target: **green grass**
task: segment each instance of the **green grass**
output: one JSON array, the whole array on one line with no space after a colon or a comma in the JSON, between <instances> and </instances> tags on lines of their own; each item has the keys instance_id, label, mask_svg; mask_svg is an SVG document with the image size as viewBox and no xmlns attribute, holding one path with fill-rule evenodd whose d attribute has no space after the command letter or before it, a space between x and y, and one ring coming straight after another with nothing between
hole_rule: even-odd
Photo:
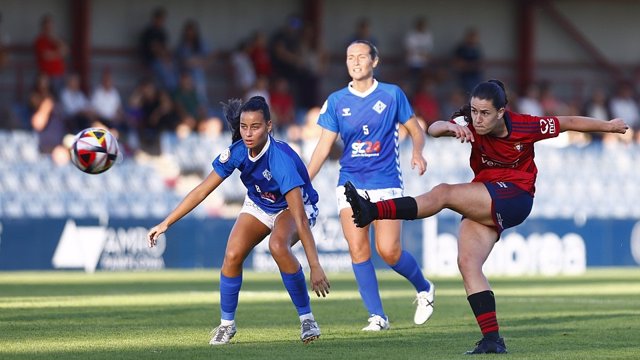
<instances>
[{"instance_id":1,"label":"green grass","mask_svg":"<svg viewBox=\"0 0 640 360\"><path fill-rule=\"evenodd\" d=\"M332 293L325 299L312 298L313 311L322 329L322 338L306 347L299 340L299 320L277 274L246 273L237 316L238 332L231 345L213 348L208 345L209 332L219 319L217 271L213 270L84 274L77 272L0 272L0 359L208 359L228 357L232 359L372 359L464 359L464 353L481 337L458 278L436 278L437 292L436 311L427 324L418 327L412 323L414 293L408 282L391 272L378 272L384 305L392 325L391 331L374 334L359 331L365 325L367 315L361 303L352 274L330 274ZM497 297L499 322L510 353L508 359L637 359L640 353L640 268L590 270L585 276L557 277L492 278L492 284Z\"/></svg>"}]
</instances>

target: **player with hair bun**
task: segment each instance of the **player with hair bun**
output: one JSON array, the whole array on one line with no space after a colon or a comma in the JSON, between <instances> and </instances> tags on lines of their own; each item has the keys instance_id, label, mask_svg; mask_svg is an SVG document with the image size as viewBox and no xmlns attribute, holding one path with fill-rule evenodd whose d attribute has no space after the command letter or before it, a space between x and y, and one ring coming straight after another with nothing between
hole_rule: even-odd
<instances>
[{"instance_id":1,"label":"player with hair bun","mask_svg":"<svg viewBox=\"0 0 640 360\"><path fill-rule=\"evenodd\" d=\"M237 168L240 172L240 178L248 191L242 208L228 239L220 277L220 292L221 324L212 332L211 345L227 344L236 333L235 315L242 281L243 262L253 248L269 235L269 249L280 271L283 282L299 315L301 323L301 340L306 344L318 338L321 333L312 313L304 274L300 263L291 251L291 247L300 239L309 264L312 289L319 296L325 297L329 292L330 284L320 264L314 238L311 229L317 217L318 194L312 186L305 166L297 154L285 143L274 139L271 135L272 124L269 108L263 97L255 96L243 104L238 100L231 100L222 106L232 131L233 144L213 160L213 171L183 199L181 203L159 224L151 229L148 234L149 247L155 246L158 238L170 226L187 214L199 204L227 178Z\"/></svg>"},{"instance_id":2,"label":"player with hair bun","mask_svg":"<svg viewBox=\"0 0 640 360\"><path fill-rule=\"evenodd\" d=\"M352 211L344 195L344 183L350 181L367 190L378 200L395 198L403 196L403 181L400 169L399 148L399 128L401 123L407 130L413 144L411 167L416 168L420 175L424 173L427 165L422 153L424 146L425 135L416 118L406 96L398 86L377 81L373 75L379 61L377 48L367 40L356 40L347 47L346 60L347 69L352 80L346 87L331 94L321 109L318 123L322 128L321 136L308 165L309 173L312 179L316 176L339 135L346 146L340 160L340 173L336 191L341 226L349 247L353 270L361 297L369 314L368 323L362 330L367 331L389 330L389 320L383 309L375 270L372 262L369 227L362 229L355 227L351 218ZM375 244L378 254L393 270L407 279L415 287L417 304L413 323L424 324L433 314L435 287L424 276L414 257L401 247L401 221L374 221Z\"/></svg>"},{"instance_id":3,"label":"player with hair bun","mask_svg":"<svg viewBox=\"0 0 640 360\"><path fill-rule=\"evenodd\" d=\"M455 184L439 184L430 191L415 197L406 197L373 203L358 194L353 184L347 182L345 194L353 210L355 225L362 227L377 219L403 219L410 220L432 216L447 208L462 214L458 240L458 266L462 276L468 300L483 335L482 339L466 354L506 353L507 349L499 331L494 294L483 272L482 267L503 230L518 225L526 219L532 208L537 170L534 160L534 142L555 137L563 131L625 133L628 127L622 119L606 121L580 116L554 116L540 117L516 113L506 109L508 102L504 85L497 79L478 84L472 91L470 102L454 114L452 121L436 121L427 130L432 137L449 136L471 143L470 165L475 175L471 183Z\"/></svg>"}]
</instances>

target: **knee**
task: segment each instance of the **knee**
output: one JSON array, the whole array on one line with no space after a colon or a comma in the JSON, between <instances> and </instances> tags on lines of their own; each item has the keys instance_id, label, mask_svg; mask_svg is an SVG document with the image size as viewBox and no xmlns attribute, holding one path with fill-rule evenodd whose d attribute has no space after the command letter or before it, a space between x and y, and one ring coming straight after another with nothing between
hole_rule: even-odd
<instances>
[{"instance_id":1,"label":"knee","mask_svg":"<svg viewBox=\"0 0 640 360\"><path fill-rule=\"evenodd\" d=\"M241 267L243 263L244 259L244 254L238 251L228 249L226 252L224 257L223 266L231 268Z\"/></svg>"},{"instance_id":2,"label":"knee","mask_svg":"<svg viewBox=\"0 0 640 360\"><path fill-rule=\"evenodd\" d=\"M471 254L460 254L459 252L457 259L457 264L461 274L464 276L479 270L481 271L482 264L478 264L478 260Z\"/></svg>"},{"instance_id":3,"label":"knee","mask_svg":"<svg viewBox=\"0 0 640 360\"><path fill-rule=\"evenodd\" d=\"M272 236L269 241L269 249L272 256L275 260L284 256L288 256L290 252L290 247L287 240L285 239Z\"/></svg>"},{"instance_id":4,"label":"knee","mask_svg":"<svg viewBox=\"0 0 640 360\"><path fill-rule=\"evenodd\" d=\"M447 201L448 195L452 187L451 185L447 184L437 184L430 192L432 196L439 200L439 202L446 203Z\"/></svg>"},{"instance_id":5,"label":"knee","mask_svg":"<svg viewBox=\"0 0 640 360\"><path fill-rule=\"evenodd\" d=\"M398 247L392 246L394 247L380 247L377 249L378 253L385 263L391 266L397 264L400 258L402 250Z\"/></svg>"}]
</instances>

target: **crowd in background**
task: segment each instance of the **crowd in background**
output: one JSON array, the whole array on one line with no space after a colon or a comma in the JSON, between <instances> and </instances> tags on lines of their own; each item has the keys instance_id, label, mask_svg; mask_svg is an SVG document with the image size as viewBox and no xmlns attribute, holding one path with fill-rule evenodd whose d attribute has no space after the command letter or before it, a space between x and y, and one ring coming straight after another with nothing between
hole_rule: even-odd
<instances>
[{"instance_id":1,"label":"crowd in background","mask_svg":"<svg viewBox=\"0 0 640 360\"><path fill-rule=\"evenodd\" d=\"M165 8L157 8L140 34L137 46L142 70L138 83L130 93L125 95L114 80L113 70L106 68L102 70L99 83L91 89L82 89L80 78L68 65L69 46L66 40L57 36L55 20L51 15L43 15L33 46L38 72L30 91L23 116L27 119L16 126L38 132L41 152L50 153L58 164L68 161L68 146L73 134L86 127L99 126L108 128L117 136L124 151L130 154L161 155L160 134L173 131L180 139L196 133L212 137L225 136L225 121L219 117L219 102L227 99L212 99L207 92L208 67L223 58L231 72L229 97L248 98L259 94L269 101L277 135L305 148L305 139L315 139L317 131L314 126L318 111L324 100L321 93L321 81L328 71L329 55L314 27L296 15L287 17L286 22L272 34L258 30L248 33L230 51L213 50L201 32L197 20L185 19L175 46L170 46L170 35L165 26L168 14ZM418 17L404 37L405 67L401 79L394 79L409 97L415 112L425 126L435 120L447 118L468 100L467 95L475 85L485 79L481 33L470 27L446 61L433 62L434 36L426 17ZM582 135L564 140L570 143L609 142L640 143L640 106L638 100L638 82L622 82L614 89L596 88L583 105L555 96L553 82L544 81L532 84L522 95L511 91L509 106L516 111L533 115L578 114L604 119L623 118L634 129L623 137L588 138ZM354 33L345 38L345 45L356 39L365 39L377 44L371 22L364 17L355 24ZM6 48L0 44L0 66L7 62ZM3 117L0 121L6 128L11 127Z\"/></svg>"}]
</instances>

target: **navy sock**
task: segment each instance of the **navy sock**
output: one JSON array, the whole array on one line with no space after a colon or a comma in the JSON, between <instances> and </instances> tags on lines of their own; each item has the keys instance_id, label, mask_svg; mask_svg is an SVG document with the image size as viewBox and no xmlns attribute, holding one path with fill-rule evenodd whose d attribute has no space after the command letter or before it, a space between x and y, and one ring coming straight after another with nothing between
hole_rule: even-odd
<instances>
[{"instance_id":1,"label":"navy sock","mask_svg":"<svg viewBox=\"0 0 640 360\"><path fill-rule=\"evenodd\" d=\"M378 286L377 278L374 267L370 259L369 259L361 263L352 263L352 266L361 297L370 315L379 315L384 318L386 318L386 316L383 309Z\"/></svg>"},{"instance_id":2,"label":"navy sock","mask_svg":"<svg viewBox=\"0 0 640 360\"><path fill-rule=\"evenodd\" d=\"M239 294L242 283L242 275L235 277L227 277L220 273L220 297L221 319L226 320L234 320L237 307Z\"/></svg>"},{"instance_id":3,"label":"navy sock","mask_svg":"<svg viewBox=\"0 0 640 360\"><path fill-rule=\"evenodd\" d=\"M295 306L299 316L310 313L311 311L310 302L304 274L301 266L298 271L292 274L281 272L281 276L285 287L289 294L292 301Z\"/></svg>"},{"instance_id":4,"label":"navy sock","mask_svg":"<svg viewBox=\"0 0 640 360\"><path fill-rule=\"evenodd\" d=\"M400 258L396 264L390 267L395 271L410 281L415 288L417 292L426 291L430 291L430 285L423 275L421 270L418 265L414 257L409 253L403 250L401 254Z\"/></svg>"}]
</instances>

